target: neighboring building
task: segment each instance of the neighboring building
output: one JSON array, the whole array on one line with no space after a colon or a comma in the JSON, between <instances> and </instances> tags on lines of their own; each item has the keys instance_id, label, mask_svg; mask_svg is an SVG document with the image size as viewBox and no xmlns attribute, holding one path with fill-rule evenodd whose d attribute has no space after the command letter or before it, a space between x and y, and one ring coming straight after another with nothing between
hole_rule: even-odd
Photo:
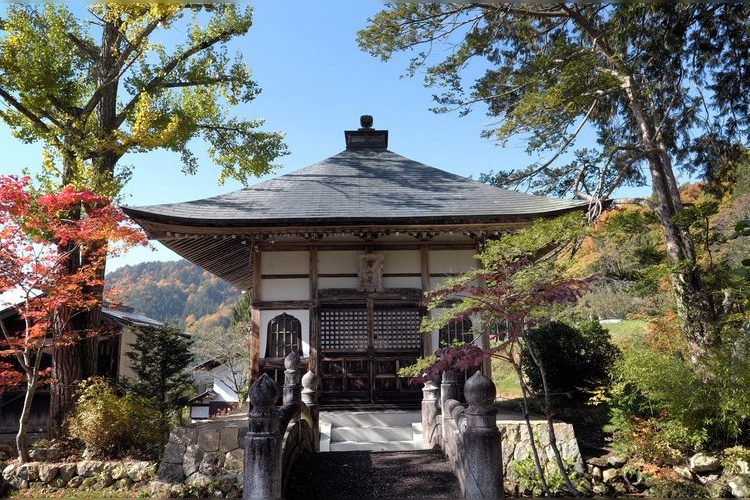
<instances>
[{"instance_id":1,"label":"neighboring building","mask_svg":"<svg viewBox=\"0 0 750 500\"><path fill-rule=\"evenodd\" d=\"M130 308L119 305L106 304L102 311L102 324L111 326L98 339L98 375L114 379L133 376L129 359L126 354L129 345L135 342L135 335L131 326L159 326L163 323L135 312ZM25 388L6 391L0 398L0 435L17 433L19 417L21 413ZM50 398L48 386L44 385L38 389L33 400L29 426L32 432L46 432L49 420L49 408ZM0 292L0 318L11 332L22 330L24 326L16 308L23 303L21 296L13 291ZM42 361L42 369L51 366L51 357L45 354ZM10 356L2 359L14 364L14 358Z\"/></svg>"},{"instance_id":2,"label":"neighboring building","mask_svg":"<svg viewBox=\"0 0 750 500\"><path fill-rule=\"evenodd\" d=\"M194 422L223 415L239 407L239 399L235 391L225 382L232 377L227 366L215 360L208 360L198 365L193 368L194 380L198 382L200 394L189 401L191 409L191 421Z\"/></svg>"},{"instance_id":3,"label":"neighboring building","mask_svg":"<svg viewBox=\"0 0 750 500\"><path fill-rule=\"evenodd\" d=\"M361 129L345 132L346 150L311 166L247 188L213 198L155 206L122 208L155 239L194 263L252 294L251 373L272 372L281 381L284 356L294 349L321 379L321 404L415 403L421 391L397 375L400 368L431 352L443 341L467 337L469 328L480 332L479 318L425 336L419 333L420 319L427 313L421 302L424 292L435 288L442 280L476 267L474 256L486 241L529 225L535 218L550 217L582 208L581 202L549 199L497 188L419 163L387 150L388 131L371 129L371 118L364 117ZM487 333L477 343L488 345Z\"/></svg>"}]
</instances>

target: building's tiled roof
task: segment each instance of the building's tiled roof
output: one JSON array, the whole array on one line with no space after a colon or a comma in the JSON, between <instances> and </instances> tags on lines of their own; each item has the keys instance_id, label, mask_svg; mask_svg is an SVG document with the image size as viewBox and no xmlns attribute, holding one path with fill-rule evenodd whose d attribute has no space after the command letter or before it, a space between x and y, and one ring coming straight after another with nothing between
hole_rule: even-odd
<instances>
[{"instance_id":1,"label":"building's tiled roof","mask_svg":"<svg viewBox=\"0 0 750 500\"><path fill-rule=\"evenodd\" d=\"M124 208L127 213L137 219L209 226L272 226L286 224L353 224L373 222L404 222L413 223L530 217L560 213L582 206L580 201L553 199L498 188L425 165L387 150L366 150L347 150L305 168L250 187L215 197L180 203Z\"/></svg>"}]
</instances>

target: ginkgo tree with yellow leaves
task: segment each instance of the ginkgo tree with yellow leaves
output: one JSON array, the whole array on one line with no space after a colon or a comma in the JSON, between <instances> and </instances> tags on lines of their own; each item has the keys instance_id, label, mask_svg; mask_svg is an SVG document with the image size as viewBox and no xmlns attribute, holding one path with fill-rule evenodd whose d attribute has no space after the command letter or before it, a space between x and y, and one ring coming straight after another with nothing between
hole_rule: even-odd
<instances>
[{"instance_id":1,"label":"ginkgo tree with yellow leaves","mask_svg":"<svg viewBox=\"0 0 750 500\"><path fill-rule=\"evenodd\" d=\"M218 182L232 178L244 183L250 178L271 171L275 159L287 152L281 133L262 131L263 120L242 118L233 114L236 106L253 101L259 90L242 58L229 56L227 43L246 34L252 24L252 8L235 4L216 4L126 3L93 3L75 10L63 4L11 4L0 11L0 118L21 142L43 144L44 180L50 190L69 185L115 199L132 172L119 163L125 154L163 149L181 155L183 172L193 174L198 166L193 139L204 139L210 159L218 168ZM53 414L58 426L69 409L72 383L94 373L96 365L95 342L82 340L78 346L57 350L54 360ZM101 312L95 307L78 316L79 323L70 327L83 332L97 329ZM90 259L85 252L71 248L69 266L71 273ZM95 283L93 293L101 296L101 285ZM77 356L79 363L62 363ZM67 214L73 218L84 216L81 212ZM96 244L85 251L97 252ZM104 276L104 263L97 272Z\"/></svg>"}]
</instances>

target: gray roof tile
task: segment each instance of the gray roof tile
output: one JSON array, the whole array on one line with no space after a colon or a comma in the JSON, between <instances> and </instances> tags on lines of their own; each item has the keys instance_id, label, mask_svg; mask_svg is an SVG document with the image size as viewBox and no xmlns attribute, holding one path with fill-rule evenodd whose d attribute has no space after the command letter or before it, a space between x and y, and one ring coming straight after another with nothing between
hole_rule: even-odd
<instances>
[{"instance_id":1,"label":"gray roof tile","mask_svg":"<svg viewBox=\"0 0 750 500\"><path fill-rule=\"evenodd\" d=\"M179 203L126 208L126 212L137 218L156 219L215 225L271 225L293 222L356 222L406 220L411 222L425 220L535 216L561 212L582 206L580 201L554 199L521 193L491 186L419 163L387 150L347 150L312 165L250 187L215 197Z\"/></svg>"}]
</instances>

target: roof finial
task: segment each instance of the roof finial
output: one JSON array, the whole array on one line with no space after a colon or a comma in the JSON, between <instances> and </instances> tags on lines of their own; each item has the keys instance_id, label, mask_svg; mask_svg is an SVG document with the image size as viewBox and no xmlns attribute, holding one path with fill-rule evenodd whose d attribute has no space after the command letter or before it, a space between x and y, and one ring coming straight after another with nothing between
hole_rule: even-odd
<instances>
[{"instance_id":1,"label":"roof finial","mask_svg":"<svg viewBox=\"0 0 750 500\"><path fill-rule=\"evenodd\" d=\"M360 124L362 128L359 130L370 130L372 129L373 121L373 117L370 115L362 115L360 118Z\"/></svg>"}]
</instances>

